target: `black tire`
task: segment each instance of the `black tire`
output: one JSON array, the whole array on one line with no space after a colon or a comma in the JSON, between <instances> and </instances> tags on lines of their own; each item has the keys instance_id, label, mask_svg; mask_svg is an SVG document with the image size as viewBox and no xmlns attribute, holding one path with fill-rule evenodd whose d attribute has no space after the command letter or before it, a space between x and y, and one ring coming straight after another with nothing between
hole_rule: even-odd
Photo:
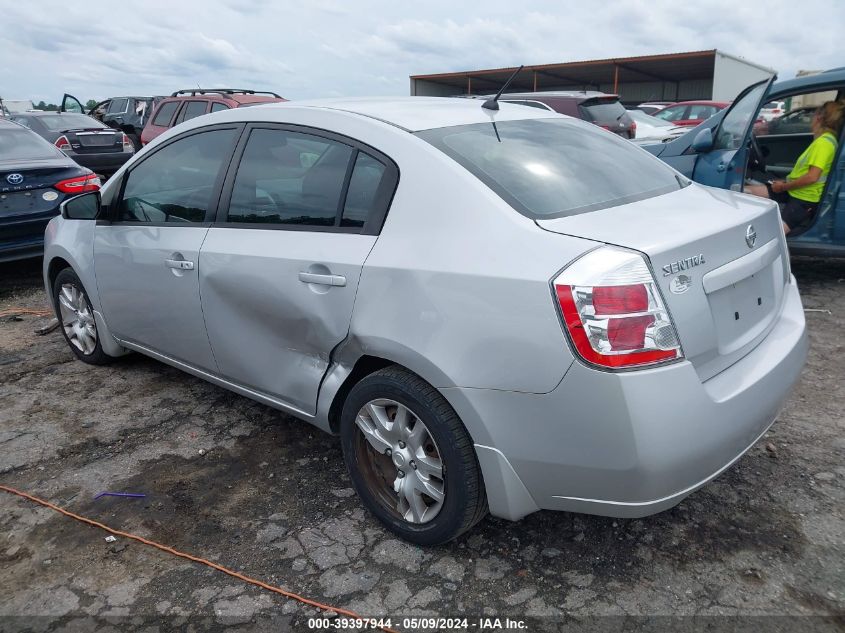
<instances>
[{"instance_id":1,"label":"black tire","mask_svg":"<svg viewBox=\"0 0 845 633\"><path fill-rule=\"evenodd\" d=\"M143 146L140 139L140 134L133 132L131 133L127 133L127 135L131 141L133 145L136 154Z\"/></svg>"},{"instance_id":2,"label":"black tire","mask_svg":"<svg viewBox=\"0 0 845 633\"><path fill-rule=\"evenodd\" d=\"M365 507L391 531L406 540L419 545L435 545L445 543L459 536L471 528L487 514L488 510L484 484L471 438L458 416L442 395L418 376L398 366L390 366L367 376L353 387L344 403L341 415L340 432L345 462L354 486ZM368 473L373 472L375 457L369 459L362 448L367 441L355 421L359 412L367 403L380 399L392 400L408 408L423 422L435 444L443 469L443 489L445 493L440 510L433 519L420 523L406 521L396 510L387 507L383 492L381 498L373 483L368 483Z\"/></svg>"},{"instance_id":3,"label":"black tire","mask_svg":"<svg viewBox=\"0 0 845 633\"><path fill-rule=\"evenodd\" d=\"M62 319L62 310L60 306L59 298L65 285L74 286L81 291L89 315L93 316L93 308L83 285L74 271L70 268L65 268L59 272L53 283L53 301L56 314L60 321L60 329L71 350L79 360L92 365L103 365L112 362L114 358L106 354L101 347L100 338L96 326L96 322L93 322L93 328L96 338L95 344L91 350L87 352L76 345L71 339Z\"/></svg>"}]
</instances>

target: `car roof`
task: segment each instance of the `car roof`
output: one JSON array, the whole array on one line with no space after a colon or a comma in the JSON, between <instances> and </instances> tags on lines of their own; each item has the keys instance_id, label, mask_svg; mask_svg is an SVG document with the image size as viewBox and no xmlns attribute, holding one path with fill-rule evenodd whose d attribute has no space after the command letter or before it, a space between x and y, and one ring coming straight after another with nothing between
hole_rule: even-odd
<instances>
[{"instance_id":1,"label":"car roof","mask_svg":"<svg viewBox=\"0 0 845 633\"><path fill-rule=\"evenodd\" d=\"M251 119L260 119L261 114L272 108L307 108L337 110L378 120L412 132L436 128L481 123L542 118L559 118L563 116L551 111L525 107L517 104L501 103L498 111L483 109L481 100L437 97L384 97L380 98L351 98L280 102L272 103L237 111Z\"/></svg>"},{"instance_id":2,"label":"car roof","mask_svg":"<svg viewBox=\"0 0 845 633\"><path fill-rule=\"evenodd\" d=\"M834 68L820 73L783 80L779 80L771 87L770 92L774 92L799 91L808 88L813 88L825 84L841 84L845 83L845 68Z\"/></svg>"},{"instance_id":3,"label":"car roof","mask_svg":"<svg viewBox=\"0 0 845 633\"><path fill-rule=\"evenodd\" d=\"M609 97L618 98L618 95L613 93L607 93L596 91L539 91L537 92L509 93L502 95L502 98L521 98L540 99L544 97L563 98L579 99L584 100L599 97Z\"/></svg>"},{"instance_id":4,"label":"car roof","mask_svg":"<svg viewBox=\"0 0 845 633\"><path fill-rule=\"evenodd\" d=\"M732 102L726 102L707 100L691 100L687 101L681 101L670 104L673 106L678 105L710 105L723 107L727 107Z\"/></svg>"},{"instance_id":5,"label":"car roof","mask_svg":"<svg viewBox=\"0 0 845 633\"><path fill-rule=\"evenodd\" d=\"M15 116L28 116L37 117L51 115L57 115L61 116L65 115L76 116L84 116L88 117L89 115L76 112L48 111L43 111L40 110L36 111L30 111L19 113L15 113Z\"/></svg>"}]
</instances>

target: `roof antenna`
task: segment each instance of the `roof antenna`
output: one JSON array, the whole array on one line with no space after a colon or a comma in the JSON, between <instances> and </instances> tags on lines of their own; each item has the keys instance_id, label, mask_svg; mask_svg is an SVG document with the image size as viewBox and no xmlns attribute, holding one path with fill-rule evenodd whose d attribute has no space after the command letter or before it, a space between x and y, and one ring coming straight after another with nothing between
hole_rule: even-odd
<instances>
[{"instance_id":1,"label":"roof antenna","mask_svg":"<svg viewBox=\"0 0 845 633\"><path fill-rule=\"evenodd\" d=\"M488 99L482 104L482 108L496 111L499 110L498 100L503 93L508 87L518 74L524 67L524 65L520 65L520 67L515 70L498 92L495 97Z\"/></svg>"}]
</instances>

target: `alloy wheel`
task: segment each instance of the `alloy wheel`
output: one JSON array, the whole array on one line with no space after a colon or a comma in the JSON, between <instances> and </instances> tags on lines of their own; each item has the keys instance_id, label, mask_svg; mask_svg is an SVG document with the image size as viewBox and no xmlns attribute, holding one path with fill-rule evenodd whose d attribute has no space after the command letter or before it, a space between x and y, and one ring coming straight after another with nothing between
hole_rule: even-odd
<instances>
[{"instance_id":1,"label":"alloy wheel","mask_svg":"<svg viewBox=\"0 0 845 633\"><path fill-rule=\"evenodd\" d=\"M419 417L405 405L390 399L375 399L364 405L357 414L355 421L357 429L354 445L365 483L381 505L393 515L410 523L422 524L433 520L442 509L445 498L445 467L441 459L441 454L432 435Z\"/></svg>"},{"instance_id":2,"label":"alloy wheel","mask_svg":"<svg viewBox=\"0 0 845 633\"><path fill-rule=\"evenodd\" d=\"M62 326L69 342L84 354L89 355L95 351L97 340L96 324L83 290L73 283L63 283L58 298L59 307Z\"/></svg>"}]
</instances>

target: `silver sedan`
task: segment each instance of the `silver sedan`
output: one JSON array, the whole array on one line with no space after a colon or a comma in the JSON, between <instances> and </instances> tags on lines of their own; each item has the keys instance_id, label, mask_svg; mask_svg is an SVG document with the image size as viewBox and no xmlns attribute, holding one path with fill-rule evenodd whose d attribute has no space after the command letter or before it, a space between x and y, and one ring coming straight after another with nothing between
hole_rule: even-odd
<instances>
[{"instance_id":1,"label":"silver sedan","mask_svg":"<svg viewBox=\"0 0 845 633\"><path fill-rule=\"evenodd\" d=\"M699 186L632 144L587 123L551 112L507 104L493 111L472 100L409 98L291 103L213 113L181 124L147 145L98 192L72 198L47 228L43 278L71 349L82 362L103 364L131 351L145 354L339 435L351 479L365 506L394 533L419 544L443 543L468 530L488 513L515 521L541 508L628 517L650 515L672 506L730 466L768 430L801 370L807 347L803 313L776 207L771 201Z\"/></svg>"}]
</instances>

